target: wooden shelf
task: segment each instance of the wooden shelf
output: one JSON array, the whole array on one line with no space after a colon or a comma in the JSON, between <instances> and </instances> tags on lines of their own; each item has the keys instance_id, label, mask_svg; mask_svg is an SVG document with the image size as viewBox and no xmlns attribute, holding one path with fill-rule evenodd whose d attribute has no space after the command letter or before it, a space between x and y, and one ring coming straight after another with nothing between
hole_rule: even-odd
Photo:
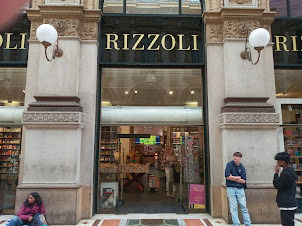
<instances>
[{"instance_id":1,"label":"wooden shelf","mask_svg":"<svg viewBox=\"0 0 302 226\"><path fill-rule=\"evenodd\" d=\"M294 145L295 146L288 145L284 145L287 147L302 147L302 146L298 146Z\"/></svg>"},{"instance_id":2,"label":"wooden shelf","mask_svg":"<svg viewBox=\"0 0 302 226\"><path fill-rule=\"evenodd\" d=\"M302 184L302 182L301 181L297 181L296 184Z\"/></svg>"},{"instance_id":3,"label":"wooden shelf","mask_svg":"<svg viewBox=\"0 0 302 226\"><path fill-rule=\"evenodd\" d=\"M302 169L294 169L294 171L302 171Z\"/></svg>"},{"instance_id":4,"label":"wooden shelf","mask_svg":"<svg viewBox=\"0 0 302 226\"><path fill-rule=\"evenodd\" d=\"M290 156L290 158L302 158L302 156Z\"/></svg>"}]
</instances>

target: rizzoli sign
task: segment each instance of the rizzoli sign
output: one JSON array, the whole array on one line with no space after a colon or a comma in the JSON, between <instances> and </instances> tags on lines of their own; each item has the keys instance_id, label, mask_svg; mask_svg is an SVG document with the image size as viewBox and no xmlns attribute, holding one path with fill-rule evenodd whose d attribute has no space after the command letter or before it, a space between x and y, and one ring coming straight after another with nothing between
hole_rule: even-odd
<instances>
[{"instance_id":1,"label":"rizzoli sign","mask_svg":"<svg viewBox=\"0 0 302 226\"><path fill-rule=\"evenodd\" d=\"M274 51L279 52L284 51L288 52L290 51L297 52L302 51L301 47L299 48L297 44L297 43L301 44L302 38L302 36L288 36L290 37L282 36L274 36L275 40L276 50Z\"/></svg>"},{"instance_id":2,"label":"rizzoli sign","mask_svg":"<svg viewBox=\"0 0 302 226\"><path fill-rule=\"evenodd\" d=\"M18 38L17 36L17 38L13 36L15 34L11 33L6 33L2 35L0 33L0 49L3 46L5 50L25 49L26 49L26 45L25 45L27 40L26 39L27 33L20 33ZM14 45L11 44L13 39L15 40L17 39L19 43L20 44L15 43Z\"/></svg>"},{"instance_id":3,"label":"rizzoli sign","mask_svg":"<svg viewBox=\"0 0 302 226\"><path fill-rule=\"evenodd\" d=\"M190 44L185 44L185 39L189 37L187 37L183 34L178 34L175 36L171 34L159 35L161 34L122 34L120 38L118 34L110 34L106 34L106 50L113 50L111 49L120 50L136 50L140 51L144 50L157 51L161 49L161 48L167 51L177 50L180 51L199 51L197 44L198 35L190 35ZM147 42L149 44L144 44Z\"/></svg>"}]
</instances>

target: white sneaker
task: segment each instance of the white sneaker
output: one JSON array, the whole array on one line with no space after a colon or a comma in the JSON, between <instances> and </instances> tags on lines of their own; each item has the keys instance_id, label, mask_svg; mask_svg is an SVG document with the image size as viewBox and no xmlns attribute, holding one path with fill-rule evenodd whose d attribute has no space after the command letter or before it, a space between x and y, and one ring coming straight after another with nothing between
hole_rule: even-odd
<instances>
[{"instance_id":1,"label":"white sneaker","mask_svg":"<svg viewBox=\"0 0 302 226\"><path fill-rule=\"evenodd\" d=\"M169 197L170 195L169 191L168 193L167 191L166 196Z\"/></svg>"}]
</instances>

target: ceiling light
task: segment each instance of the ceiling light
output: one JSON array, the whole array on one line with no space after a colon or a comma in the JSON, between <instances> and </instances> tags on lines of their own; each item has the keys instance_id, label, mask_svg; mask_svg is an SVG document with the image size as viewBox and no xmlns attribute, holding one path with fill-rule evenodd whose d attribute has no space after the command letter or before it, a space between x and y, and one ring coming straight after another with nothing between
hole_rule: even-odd
<instances>
[{"instance_id":1,"label":"ceiling light","mask_svg":"<svg viewBox=\"0 0 302 226\"><path fill-rule=\"evenodd\" d=\"M129 92L127 91L125 91L125 94L129 94Z\"/></svg>"},{"instance_id":2,"label":"ceiling light","mask_svg":"<svg viewBox=\"0 0 302 226\"><path fill-rule=\"evenodd\" d=\"M192 89L191 94L194 94L194 91Z\"/></svg>"},{"instance_id":3,"label":"ceiling light","mask_svg":"<svg viewBox=\"0 0 302 226\"><path fill-rule=\"evenodd\" d=\"M23 90L23 93L25 93L25 90Z\"/></svg>"},{"instance_id":4,"label":"ceiling light","mask_svg":"<svg viewBox=\"0 0 302 226\"><path fill-rule=\"evenodd\" d=\"M136 94L139 92L136 90L133 92Z\"/></svg>"},{"instance_id":5,"label":"ceiling light","mask_svg":"<svg viewBox=\"0 0 302 226\"><path fill-rule=\"evenodd\" d=\"M169 91L169 94L172 95L173 93L173 91Z\"/></svg>"}]
</instances>

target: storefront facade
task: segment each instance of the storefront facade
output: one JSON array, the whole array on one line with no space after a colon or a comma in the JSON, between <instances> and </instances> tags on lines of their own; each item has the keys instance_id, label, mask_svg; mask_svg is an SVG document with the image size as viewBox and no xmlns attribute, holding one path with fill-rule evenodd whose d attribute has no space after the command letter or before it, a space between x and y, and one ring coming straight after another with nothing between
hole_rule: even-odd
<instances>
[{"instance_id":1,"label":"storefront facade","mask_svg":"<svg viewBox=\"0 0 302 226\"><path fill-rule=\"evenodd\" d=\"M195 177L199 181L186 181L179 187L181 199L186 212L208 212L214 217L223 217L226 221L231 222L225 187L224 168L234 152L239 150L243 155L242 161L248 173L247 203L253 223L279 223L279 211L275 203L276 190L272 187L272 176L275 163L273 156L292 140L297 145L297 139L284 139L283 134L298 136L297 129L283 129L280 124L294 121L295 127L299 122L297 111L300 115L298 85L301 42L297 20L286 18L276 19L271 29L276 13L269 10L275 8L282 12L282 7L269 5L269 1L212 0L203 2L188 1L163 1L155 2L137 1L105 1L100 3L94 0L81 1L35 0L26 14L31 22L28 53L19 178L16 195L16 211L30 192L37 191L43 196L51 224L74 224L80 219L90 217L94 214L106 212L101 198L105 183L123 185L119 171L113 173L111 168L104 168L105 162L126 160L127 153L132 164L136 161L131 153L132 143L139 150L136 139L140 133L157 136L154 148L167 149L171 144L177 151L188 150L189 139L197 140L198 151L190 153L199 157ZM244 25L248 25L250 31L261 26L271 32L275 46L271 42L261 53L261 60L256 66L240 58L240 52L244 50L245 40ZM35 32L38 26L44 23L54 24L59 34L59 44L65 53L51 62L46 61L43 47L37 40ZM204 185L205 205L195 207L189 203L190 184ZM286 122L281 109L292 109ZM118 157L107 150L116 150L126 156ZM27 48L21 33L20 48ZM290 150L298 157L299 146ZM124 196L127 204L126 195L118 193L117 202ZM183 140L182 147L178 147L178 139ZM295 162L298 173L300 161ZM3 68L13 63L5 62ZM285 36L291 43L286 45ZM289 82L286 88L283 81ZM292 27L283 24L290 23Z\"/></svg>"}]
</instances>

